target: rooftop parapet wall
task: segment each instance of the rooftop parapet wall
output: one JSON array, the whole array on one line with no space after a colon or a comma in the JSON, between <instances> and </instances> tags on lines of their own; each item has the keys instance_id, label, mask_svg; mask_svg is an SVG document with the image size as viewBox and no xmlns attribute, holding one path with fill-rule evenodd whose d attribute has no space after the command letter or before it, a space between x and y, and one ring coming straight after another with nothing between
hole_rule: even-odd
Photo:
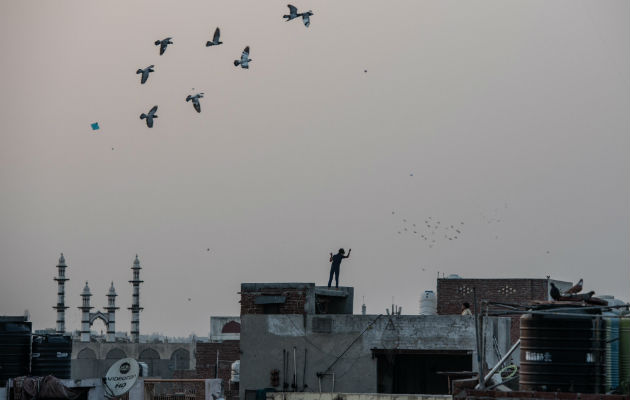
<instances>
[{"instance_id":1,"label":"rooftop parapet wall","mask_svg":"<svg viewBox=\"0 0 630 400\"><path fill-rule=\"evenodd\" d=\"M271 304L277 305L277 309L273 312L276 314L311 314L315 312L314 292L315 286L313 283L241 283L241 315L254 314L266 314L266 308ZM259 300L266 296L272 301L278 302L262 304ZM272 296L277 299L271 299Z\"/></svg>"},{"instance_id":2,"label":"rooftop parapet wall","mask_svg":"<svg viewBox=\"0 0 630 400\"><path fill-rule=\"evenodd\" d=\"M325 287L316 287L314 283L241 283L241 315L256 314L353 314L353 303L354 289L350 287L329 288Z\"/></svg>"},{"instance_id":3,"label":"rooftop parapet wall","mask_svg":"<svg viewBox=\"0 0 630 400\"><path fill-rule=\"evenodd\" d=\"M268 399L269 397L273 400L451 400L452 396L448 395L412 394L408 394L404 395L398 394L371 393L367 394L357 393L339 393L337 392L315 393L278 392L276 393L268 393Z\"/></svg>"}]
</instances>

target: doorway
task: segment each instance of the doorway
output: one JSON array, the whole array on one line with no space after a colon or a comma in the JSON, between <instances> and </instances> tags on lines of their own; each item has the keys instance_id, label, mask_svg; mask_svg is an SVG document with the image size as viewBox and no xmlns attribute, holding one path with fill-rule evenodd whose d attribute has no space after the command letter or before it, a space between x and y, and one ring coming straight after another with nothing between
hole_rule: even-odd
<instances>
[{"instance_id":1,"label":"doorway","mask_svg":"<svg viewBox=\"0 0 630 400\"><path fill-rule=\"evenodd\" d=\"M448 394L449 390L447 377L436 372L472 371L472 351L466 351L385 350L373 349L373 353L377 358L377 393L408 394Z\"/></svg>"}]
</instances>

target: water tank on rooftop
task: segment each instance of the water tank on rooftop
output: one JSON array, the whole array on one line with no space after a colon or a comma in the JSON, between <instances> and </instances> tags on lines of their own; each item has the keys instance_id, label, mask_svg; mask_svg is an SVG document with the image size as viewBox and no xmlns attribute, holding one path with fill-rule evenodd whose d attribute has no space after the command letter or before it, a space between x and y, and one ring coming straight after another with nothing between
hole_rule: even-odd
<instances>
[{"instance_id":1,"label":"water tank on rooftop","mask_svg":"<svg viewBox=\"0 0 630 400\"><path fill-rule=\"evenodd\" d=\"M230 381L233 382L240 382L240 360L235 360L231 365L231 377Z\"/></svg>"},{"instance_id":2,"label":"water tank on rooftop","mask_svg":"<svg viewBox=\"0 0 630 400\"><path fill-rule=\"evenodd\" d=\"M621 318L619 324L619 347L620 381L620 385L625 388L630 387L630 318Z\"/></svg>"},{"instance_id":3,"label":"water tank on rooftop","mask_svg":"<svg viewBox=\"0 0 630 400\"><path fill-rule=\"evenodd\" d=\"M57 334L52 335L39 335L33 336L32 353L31 375L36 376L41 376L52 375L60 379L70 379L71 373L71 363L72 341L71 337Z\"/></svg>"},{"instance_id":4,"label":"water tank on rooftop","mask_svg":"<svg viewBox=\"0 0 630 400\"><path fill-rule=\"evenodd\" d=\"M26 317L0 317L0 387L5 387L7 379L28 375L29 374L31 342L31 322L26 321Z\"/></svg>"},{"instance_id":5,"label":"water tank on rooftop","mask_svg":"<svg viewBox=\"0 0 630 400\"><path fill-rule=\"evenodd\" d=\"M604 321L601 317L585 314L576 314L576 316L540 315L527 314L520 318L520 328L520 391L546 391L592 393L603 393L605 381L605 365L604 348L605 336Z\"/></svg>"},{"instance_id":6,"label":"water tank on rooftop","mask_svg":"<svg viewBox=\"0 0 630 400\"><path fill-rule=\"evenodd\" d=\"M431 290L427 290L421 295L420 302L420 315L436 315L437 311L436 310L436 297L435 293Z\"/></svg>"},{"instance_id":7,"label":"water tank on rooftop","mask_svg":"<svg viewBox=\"0 0 630 400\"><path fill-rule=\"evenodd\" d=\"M605 321L605 338L606 360L605 368L606 374L606 380L605 384L606 392L614 391L619 385L619 319L617 318L607 318Z\"/></svg>"}]
</instances>

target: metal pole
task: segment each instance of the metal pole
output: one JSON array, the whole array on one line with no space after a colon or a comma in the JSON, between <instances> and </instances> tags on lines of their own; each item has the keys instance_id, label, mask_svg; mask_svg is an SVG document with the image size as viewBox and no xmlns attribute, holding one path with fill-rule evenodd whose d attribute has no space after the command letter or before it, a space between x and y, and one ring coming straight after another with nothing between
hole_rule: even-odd
<instances>
[{"instance_id":1,"label":"metal pole","mask_svg":"<svg viewBox=\"0 0 630 400\"><path fill-rule=\"evenodd\" d=\"M293 385L294 392L297 391L297 374L296 355L296 346L294 346L293 349L293 354L294 362L293 366L294 366Z\"/></svg>"},{"instance_id":2,"label":"metal pole","mask_svg":"<svg viewBox=\"0 0 630 400\"><path fill-rule=\"evenodd\" d=\"M476 346L477 352L478 376L481 377L483 372L482 366L479 331L478 321L477 306L476 288L473 288L473 304L474 316L475 328ZM482 383L480 381L480 386Z\"/></svg>"},{"instance_id":3,"label":"metal pole","mask_svg":"<svg viewBox=\"0 0 630 400\"><path fill-rule=\"evenodd\" d=\"M332 392L334 392L335 384L335 374L336 373L332 372Z\"/></svg>"},{"instance_id":4,"label":"metal pole","mask_svg":"<svg viewBox=\"0 0 630 400\"><path fill-rule=\"evenodd\" d=\"M484 304L483 299L480 303L480 325L481 347L482 352L481 355L482 364L481 368L482 374L485 369L486 363L486 345L487 345L486 341L485 326L488 322L487 321L487 306L485 307L485 311L486 315L484 317ZM485 381L484 384L485 386Z\"/></svg>"},{"instance_id":5,"label":"metal pole","mask_svg":"<svg viewBox=\"0 0 630 400\"><path fill-rule=\"evenodd\" d=\"M287 365L288 362L287 353L286 349L283 349L283 391L286 391L287 387L288 389L287 376L286 378L288 368Z\"/></svg>"},{"instance_id":6,"label":"metal pole","mask_svg":"<svg viewBox=\"0 0 630 400\"><path fill-rule=\"evenodd\" d=\"M504 364L512 354L520 345L520 339L518 339L515 343L508 351L497 363L489 372L483 379L483 385L493 376L500 367L500 366ZM481 388L481 381L478 386Z\"/></svg>"},{"instance_id":7,"label":"metal pole","mask_svg":"<svg viewBox=\"0 0 630 400\"><path fill-rule=\"evenodd\" d=\"M219 362L219 350L217 349L216 353L216 357L215 374L215 379L218 378Z\"/></svg>"},{"instance_id":8,"label":"metal pole","mask_svg":"<svg viewBox=\"0 0 630 400\"><path fill-rule=\"evenodd\" d=\"M306 377L306 371L307 353L307 348L305 347L304 351L304 355L303 372L303 391L305 390L307 386L305 381Z\"/></svg>"}]
</instances>

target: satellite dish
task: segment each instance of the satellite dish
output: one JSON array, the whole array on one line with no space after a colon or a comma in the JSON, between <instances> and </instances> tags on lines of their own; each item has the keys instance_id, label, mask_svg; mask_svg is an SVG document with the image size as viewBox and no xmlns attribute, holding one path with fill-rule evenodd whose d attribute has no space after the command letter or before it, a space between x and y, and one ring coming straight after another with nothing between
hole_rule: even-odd
<instances>
[{"instance_id":1,"label":"satellite dish","mask_svg":"<svg viewBox=\"0 0 630 400\"><path fill-rule=\"evenodd\" d=\"M139 366L137 361L132 358L125 358L115 362L109 369L105 378L105 387L108 397L118 397L128 392L133 386L137 380L139 375Z\"/></svg>"}]
</instances>

